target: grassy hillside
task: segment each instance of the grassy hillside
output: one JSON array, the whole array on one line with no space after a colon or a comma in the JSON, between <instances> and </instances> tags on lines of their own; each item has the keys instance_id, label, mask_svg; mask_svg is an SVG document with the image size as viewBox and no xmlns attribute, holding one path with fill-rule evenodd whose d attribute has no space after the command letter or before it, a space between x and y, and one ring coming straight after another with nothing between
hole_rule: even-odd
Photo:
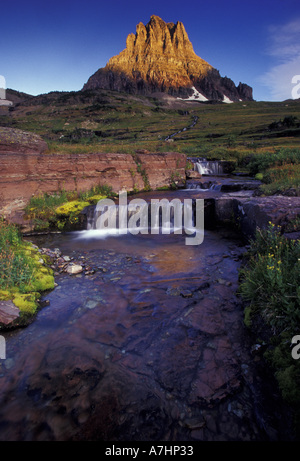
<instances>
[{"instance_id":1,"label":"grassy hillside","mask_svg":"<svg viewBox=\"0 0 300 461\"><path fill-rule=\"evenodd\" d=\"M300 100L291 100L283 102L242 102L230 104L216 104L185 102L171 97L160 98L137 96L101 90L87 90L78 92L55 92L35 97L20 96L19 102L0 117L0 126L11 126L40 134L48 143L50 152L132 152L138 149L146 149L152 152L167 151L183 152L191 156L205 156L209 158L240 158L250 153L268 151L283 147L300 147ZM188 128L173 137L171 142L164 141L167 136L184 128ZM189 128L195 117L199 118L193 128Z\"/></svg>"}]
</instances>

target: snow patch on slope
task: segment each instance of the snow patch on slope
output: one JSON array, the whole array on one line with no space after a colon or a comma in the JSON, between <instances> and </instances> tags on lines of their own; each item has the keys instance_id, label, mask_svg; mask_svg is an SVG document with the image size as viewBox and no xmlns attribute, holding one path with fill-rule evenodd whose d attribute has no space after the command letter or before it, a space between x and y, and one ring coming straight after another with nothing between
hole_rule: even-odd
<instances>
[{"instance_id":1,"label":"snow patch on slope","mask_svg":"<svg viewBox=\"0 0 300 461\"><path fill-rule=\"evenodd\" d=\"M232 103L234 102L227 97L228 96L223 95L223 102L226 103Z\"/></svg>"},{"instance_id":2,"label":"snow patch on slope","mask_svg":"<svg viewBox=\"0 0 300 461\"><path fill-rule=\"evenodd\" d=\"M210 101L193 86L192 88L193 92L193 94L187 98L183 98L177 97L177 99L185 100L186 101L203 101L201 102ZM231 100L225 95L223 95L223 103L232 103L235 102Z\"/></svg>"},{"instance_id":3,"label":"snow patch on slope","mask_svg":"<svg viewBox=\"0 0 300 461\"><path fill-rule=\"evenodd\" d=\"M192 87L193 91L193 94L187 98L176 98L179 99L187 100L202 101L207 101L209 100L194 87Z\"/></svg>"}]
</instances>

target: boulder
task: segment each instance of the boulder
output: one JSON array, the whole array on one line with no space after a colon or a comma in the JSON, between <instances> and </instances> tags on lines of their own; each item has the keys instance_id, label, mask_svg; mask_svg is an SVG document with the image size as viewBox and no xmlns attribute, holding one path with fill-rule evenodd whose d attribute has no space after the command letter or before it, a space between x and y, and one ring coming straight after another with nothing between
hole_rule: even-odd
<instances>
[{"instance_id":1,"label":"boulder","mask_svg":"<svg viewBox=\"0 0 300 461\"><path fill-rule=\"evenodd\" d=\"M257 228L263 229L268 227L270 221L280 228L283 233L288 236L287 230L289 223L294 221L300 214L300 198L284 196L252 197L247 194L248 191L224 194L219 198L215 200L215 220L221 222L227 222L238 226L239 228L246 237L254 237Z\"/></svg>"},{"instance_id":2,"label":"boulder","mask_svg":"<svg viewBox=\"0 0 300 461\"><path fill-rule=\"evenodd\" d=\"M81 273L83 271L83 267L81 265L77 264L70 264L65 271L71 275L75 275Z\"/></svg>"},{"instance_id":3,"label":"boulder","mask_svg":"<svg viewBox=\"0 0 300 461\"><path fill-rule=\"evenodd\" d=\"M7 327L7 326L15 321L19 316L20 311L18 307L10 300L5 301L4 299L4 301L0 301L0 326L2 325L1 324Z\"/></svg>"},{"instance_id":4,"label":"boulder","mask_svg":"<svg viewBox=\"0 0 300 461\"><path fill-rule=\"evenodd\" d=\"M191 170L187 170L186 173L186 178L189 179L199 179L203 176L197 171Z\"/></svg>"}]
</instances>

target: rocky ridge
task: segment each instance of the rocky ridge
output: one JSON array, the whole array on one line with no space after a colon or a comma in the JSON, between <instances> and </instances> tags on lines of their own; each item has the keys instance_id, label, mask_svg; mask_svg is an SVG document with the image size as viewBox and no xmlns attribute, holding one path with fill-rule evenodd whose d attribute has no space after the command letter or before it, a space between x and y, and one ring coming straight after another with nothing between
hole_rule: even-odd
<instances>
[{"instance_id":1,"label":"rocky ridge","mask_svg":"<svg viewBox=\"0 0 300 461\"><path fill-rule=\"evenodd\" d=\"M161 92L184 98L191 98L201 101L213 100L226 102L244 100L252 100L252 88L240 82L237 87L229 77L221 77L219 71L212 66L203 59L195 54L192 44L182 22L172 23L166 23L154 14L146 25L139 23L136 28L136 34L129 34L126 41L126 49L116 56L112 57L104 68L100 68L96 73L89 78L83 89L91 89L100 88L125 92L135 94L151 94L155 92Z\"/></svg>"}]
</instances>

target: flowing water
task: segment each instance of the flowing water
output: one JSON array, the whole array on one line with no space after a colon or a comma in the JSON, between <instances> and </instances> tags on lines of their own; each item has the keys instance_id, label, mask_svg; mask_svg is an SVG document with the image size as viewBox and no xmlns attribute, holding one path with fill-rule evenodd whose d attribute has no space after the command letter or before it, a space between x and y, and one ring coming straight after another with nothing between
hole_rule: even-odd
<instances>
[{"instance_id":1,"label":"flowing water","mask_svg":"<svg viewBox=\"0 0 300 461\"><path fill-rule=\"evenodd\" d=\"M205 159L201 159L194 163L194 170L201 174L202 175L218 175L223 174L223 168L221 163L217 161L209 161Z\"/></svg>"},{"instance_id":2,"label":"flowing water","mask_svg":"<svg viewBox=\"0 0 300 461\"><path fill-rule=\"evenodd\" d=\"M141 235L105 236L94 230L35 238L34 242L41 246L58 249L84 266L86 271L72 276L62 273L56 276L57 287L45 297L48 302L31 325L21 330L5 333L7 358L0 363L0 440L56 440L153 441L280 440L288 432L276 392L262 374L260 357L251 351L251 343L243 322L243 305L237 295L239 269L245 248L240 236L228 229L205 230L204 242L197 246L187 246L183 235ZM182 196L191 192L181 191ZM163 193L170 198L175 195Z\"/></svg>"}]
</instances>

